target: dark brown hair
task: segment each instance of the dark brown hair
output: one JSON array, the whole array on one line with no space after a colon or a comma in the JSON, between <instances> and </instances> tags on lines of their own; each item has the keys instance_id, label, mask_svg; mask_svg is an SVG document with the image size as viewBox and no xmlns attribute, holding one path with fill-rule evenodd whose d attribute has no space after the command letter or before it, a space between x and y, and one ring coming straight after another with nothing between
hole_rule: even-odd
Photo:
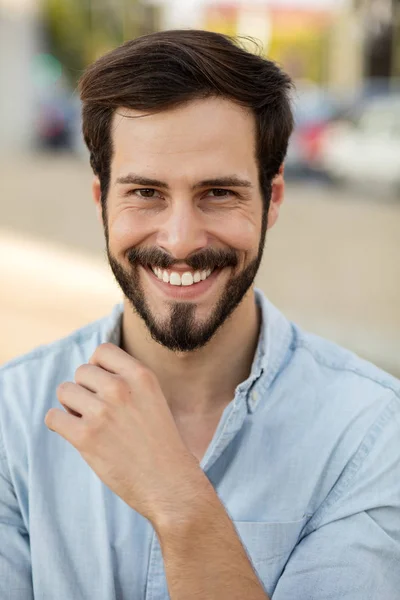
<instances>
[{"instance_id":1,"label":"dark brown hair","mask_svg":"<svg viewBox=\"0 0 400 600\"><path fill-rule=\"evenodd\" d=\"M94 173L100 177L103 207L108 193L112 147L110 125L115 110L122 107L144 111L158 112L197 99L215 96L224 97L252 110L257 126L256 157L258 162L260 187L267 207L269 203L271 184L285 158L289 139L293 126L290 94L293 85L291 79L273 62L246 50L230 37L202 30L169 30L143 36L127 42L103 56L87 68L79 82L80 95L83 105L83 136L90 152L90 160Z\"/></svg>"}]
</instances>

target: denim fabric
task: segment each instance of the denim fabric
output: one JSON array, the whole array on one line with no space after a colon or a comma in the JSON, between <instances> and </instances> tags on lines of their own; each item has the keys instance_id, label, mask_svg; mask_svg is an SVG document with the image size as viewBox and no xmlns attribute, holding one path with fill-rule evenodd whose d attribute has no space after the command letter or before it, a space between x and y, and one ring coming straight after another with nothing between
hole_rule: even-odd
<instances>
[{"instance_id":1,"label":"denim fabric","mask_svg":"<svg viewBox=\"0 0 400 600\"><path fill-rule=\"evenodd\" d=\"M354 354L291 323L256 289L256 300L262 308L262 326L250 376L236 388L234 397L225 409L201 465L230 516L266 591L275 600L400 600L400 382ZM105 486L72 445L46 427L44 417L50 407L60 407L55 390L62 381L73 380L76 368L87 362L98 345L107 341L119 344L123 304L116 305L110 315L86 326L63 339L39 348L4 365L0 370L0 600L165 600L169 598L160 546L152 525Z\"/></svg>"}]
</instances>

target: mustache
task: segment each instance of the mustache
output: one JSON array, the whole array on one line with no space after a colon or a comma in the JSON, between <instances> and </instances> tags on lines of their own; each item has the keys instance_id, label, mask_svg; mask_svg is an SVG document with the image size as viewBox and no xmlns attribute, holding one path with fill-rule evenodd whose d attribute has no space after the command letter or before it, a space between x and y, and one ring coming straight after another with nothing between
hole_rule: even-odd
<instances>
[{"instance_id":1,"label":"mustache","mask_svg":"<svg viewBox=\"0 0 400 600\"><path fill-rule=\"evenodd\" d=\"M225 250L219 249L207 248L187 257L184 262L193 270L202 270L229 267L236 267L238 264L238 257L236 251L231 248ZM172 256L158 248L133 248L127 253L127 257L130 263L134 266L138 264L145 267L158 267L164 269L169 269L174 265L182 261L182 259L174 259Z\"/></svg>"}]
</instances>

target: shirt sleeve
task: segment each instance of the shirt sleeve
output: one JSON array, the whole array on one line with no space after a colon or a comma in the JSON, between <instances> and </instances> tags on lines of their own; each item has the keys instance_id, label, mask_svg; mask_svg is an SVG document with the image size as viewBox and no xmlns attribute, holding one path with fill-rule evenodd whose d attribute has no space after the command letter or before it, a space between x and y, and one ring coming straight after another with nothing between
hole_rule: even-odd
<instances>
[{"instance_id":1,"label":"shirt sleeve","mask_svg":"<svg viewBox=\"0 0 400 600\"><path fill-rule=\"evenodd\" d=\"M400 599L400 399L396 397L384 410L369 431L326 499L310 520L300 541L292 553L272 596L274 600L366 600Z\"/></svg>"},{"instance_id":2,"label":"shirt sleeve","mask_svg":"<svg viewBox=\"0 0 400 600\"><path fill-rule=\"evenodd\" d=\"M0 441L0 599L5 600L33 600L29 536L23 522L18 503L11 480L5 454Z\"/></svg>"}]
</instances>

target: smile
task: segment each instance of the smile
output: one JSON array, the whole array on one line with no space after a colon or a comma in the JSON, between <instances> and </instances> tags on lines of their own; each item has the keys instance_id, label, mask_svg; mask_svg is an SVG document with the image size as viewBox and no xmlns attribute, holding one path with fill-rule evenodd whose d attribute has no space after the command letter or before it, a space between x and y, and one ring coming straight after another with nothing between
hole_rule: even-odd
<instances>
[{"instance_id":1,"label":"smile","mask_svg":"<svg viewBox=\"0 0 400 600\"><path fill-rule=\"evenodd\" d=\"M176 271L158 268L159 267L152 267L152 271L159 280L174 286L191 286L205 280L210 276L214 269L210 269L199 271L187 271L183 273L180 273Z\"/></svg>"},{"instance_id":2,"label":"smile","mask_svg":"<svg viewBox=\"0 0 400 600\"><path fill-rule=\"evenodd\" d=\"M171 270L166 270L157 268L145 267L144 269L152 284L161 296L177 300L198 300L212 288L224 269L209 269L205 271L186 271L181 273Z\"/></svg>"}]
</instances>

